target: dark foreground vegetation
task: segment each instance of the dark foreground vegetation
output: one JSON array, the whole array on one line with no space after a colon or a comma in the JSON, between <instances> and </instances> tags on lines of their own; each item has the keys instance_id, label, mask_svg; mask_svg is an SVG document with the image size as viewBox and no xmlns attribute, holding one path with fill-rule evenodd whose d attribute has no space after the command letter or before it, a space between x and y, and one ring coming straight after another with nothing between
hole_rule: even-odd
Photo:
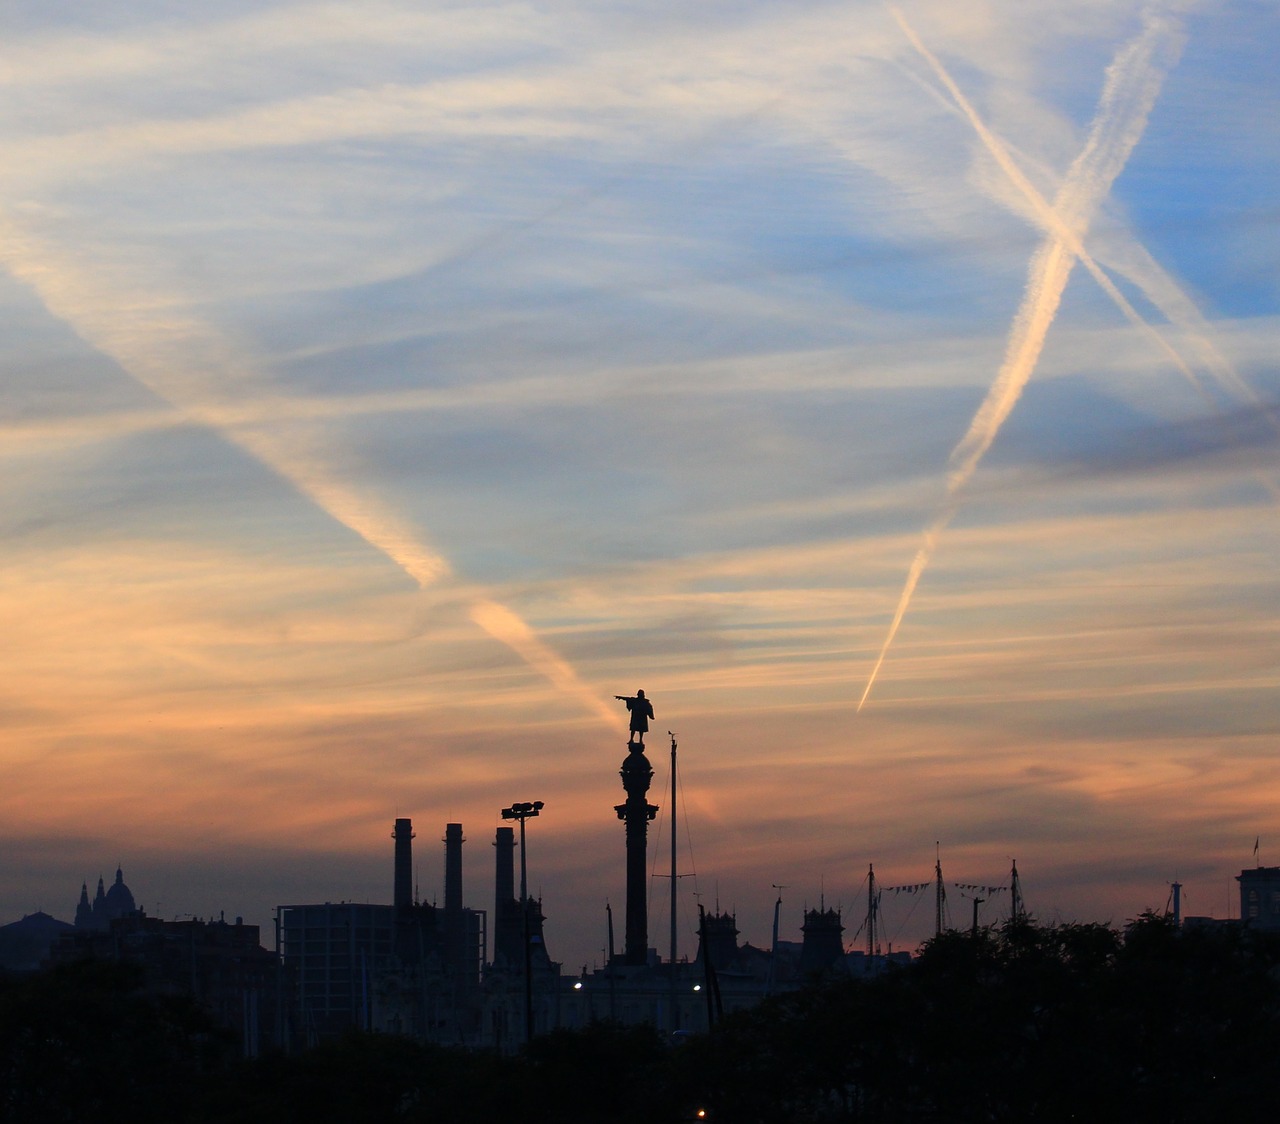
<instances>
[{"instance_id":1,"label":"dark foreground vegetation","mask_svg":"<svg viewBox=\"0 0 1280 1124\"><path fill-rule=\"evenodd\" d=\"M726 1020L713 1034L672 1047L651 1030L607 1025L543 1036L518 1059L433 1048L382 1035L360 1035L296 1055L238 1061L238 1045L188 1001L151 997L128 966L86 963L0 983L0 1119L18 1121L357 1122L655 1124L698 1119L750 1124L856 1121L1190 1121L1271 1116L1277 1097L1274 1078L1280 1058L1280 943L1237 928L1179 931L1162 918L1147 915L1120 932L1098 925L1011 925L974 934L949 933L929 943L916 963L872 980L835 980L768 1001Z\"/></svg>"}]
</instances>

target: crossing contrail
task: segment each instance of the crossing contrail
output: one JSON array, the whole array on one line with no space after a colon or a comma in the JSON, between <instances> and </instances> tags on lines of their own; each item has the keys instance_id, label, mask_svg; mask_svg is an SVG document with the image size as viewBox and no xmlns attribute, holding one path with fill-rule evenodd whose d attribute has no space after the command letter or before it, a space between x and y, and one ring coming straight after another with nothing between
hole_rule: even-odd
<instances>
[{"instance_id":1,"label":"crossing contrail","mask_svg":"<svg viewBox=\"0 0 1280 1124\"><path fill-rule=\"evenodd\" d=\"M958 86L897 10L890 9L905 35L929 65L984 144L985 148L1029 205L1044 234L1058 234L1126 319L1151 341L1210 404L1214 404L1194 370L1156 327L1147 322L1115 285L1083 244L1081 232L1072 228L1059 207L1050 204L1017 165L1003 143L987 127ZM1231 397L1247 401L1264 411L1274 428L1280 431L1280 421L1214 345L1209 327L1193 302L1141 246L1133 246L1122 271L1167 319L1188 334L1202 364ZM1097 116L1105 114L1120 124L1129 118L1121 103L1149 99L1152 103L1167 70L1175 63L1183 41L1181 30L1168 18L1149 8L1145 14L1144 32L1119 53L1109 69ZM1104 132L1094 129L1088 144L1098 147L1104 143ZM1129 153L1122 147L1114 149L1122 166Z\"/></svg>"},{"instance_id":2,"label":"crossing contrail","mask_svg":"<svg viewBox=\"0 0 1280 1124\"><path fill-rule=\"evenodd\" d=\"M1030 264L1024 295L1010 331L1003 362L988 393L950 457L945 498L912 563L892 621L857 708L865 704L939 538L957 510L960 495L1019 398L1037 364L1075 261L1083 261L1110 296L1132 312L1132 319L1150 328L1090 257L1082 243L1089 224L1141 136L1168 68L1176 61L1184 39L1178 22L1148 7L1140 33L1118 53L1110 66L1087 141L1072 165L1051 206L1033 186L996 136L992 133L937 58L932 54L897 9L889 9L906 36L947 90L996 162L1028 199L1047 233ZM1194 372L1166 345L1185 373L1198 385Z\"/></svg>"},{"instance_id":3,"label":"crossing contrail","mask_svg":"<svg viewBox=\"0 0 1280 1124\"><path fill-rule=\"evenodd\" d=\"M1088 143L1074 162L1056 202L1051 205L1027 178L998 137L989 130L967 98L897 10L890 9L909 40L944 85L993 158L1031 208L1046 236L1057 235L1129 322L1151 341L1211 407L1219 407L1196 372L1158 328L1146 320L1123 294L1084 245L1083 234L1089 219L1077 230L1070 221L1069 206L1085 180L1080 178L1075 191L1071 191L1073 178L1091 152L1110 150L1112 167L1097 169L1114 181L1140 137L1166 72L1176 63L1185 38L1178 23L1152 6L1145 11L1143 32L1119 52L1109 69ZM1183 331L1198 356L1199 362L1231 399L1253 405L1279 434L1280 419L1215 346L1209 325L1192 300L1139 243L1131 244L1121 269L1168 321ZM1106 130L1097 128L1099 121L1111 122L1115 130L1109 145ZM1270 478L1262 478L1263 485L1278 499L1280 492Z\"/></svg>"},{"instance_id":4,"label":"crossing contrail","mask_svg":"<svg viewBox=\"0 0 1280 1124\"><path fill-rule=\"evenodd\" d=\"M321 429L296 423L285 429L271 426L269 418L237 416L236 399L258 390L258 381L220 335L192 317L175 312L167 303L116 285L109 287L18 228L8 217L0 214L0 264L34 291L46 308L93 348L115 361L124 371L190 421L208 427L287 481L300 493L401 568L422 590L453 576L448 560L425 544L419 531L374 495L349 483ZM515 611L481 594L473 594L470 618L489 635L507 646L552 685L606 722L617 724L614 713Z\"/></svg>"}]
</instances>

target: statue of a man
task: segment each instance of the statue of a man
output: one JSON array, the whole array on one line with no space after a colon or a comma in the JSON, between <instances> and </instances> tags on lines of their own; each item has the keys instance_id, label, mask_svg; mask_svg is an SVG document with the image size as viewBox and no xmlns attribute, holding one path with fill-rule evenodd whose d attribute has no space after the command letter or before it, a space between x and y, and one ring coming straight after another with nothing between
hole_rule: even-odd
<instances>
[{"instance_id":1,"label":"statue of a man","mask_svg":"<svg viewBox=\"0 0 1280 1124\"><path fill-rule=\"evenodd\" d=\"M644 746L644 735L648 729L648 720L654 717L652 705L646 697L643 690L638 690L636 696L632 697L622 696L614 696L617 700L624 701L630 714L630 732L629 745L635 745L637 733L639 745Z\"/></svg>"}]
</instances>

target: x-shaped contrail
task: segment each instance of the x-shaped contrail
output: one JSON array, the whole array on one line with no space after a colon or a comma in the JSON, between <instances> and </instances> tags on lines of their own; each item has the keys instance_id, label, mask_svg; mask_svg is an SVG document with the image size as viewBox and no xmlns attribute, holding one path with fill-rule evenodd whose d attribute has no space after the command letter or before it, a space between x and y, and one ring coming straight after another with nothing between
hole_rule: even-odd
<instances>
[{"instance_id":1,"label":"x-shaped contrail","mask_svg":"<svg viewBox=\"0 0 1280 1124\"><path fill-rule=\"evenodd\" d=\"M1023 298L1011 328L1002 365L968 429L951 453L945 498L911 564L891 625L858 705L859 712L865 704L940 535L956 513L960 496L1032 376L1074 264L1080 261L1130 321L1155 338L1172 361L1198 387L1200 380L1162 336L1141 317L1083 246L1091 220L1141 136L1167 70L1177 61L1184 38L1177 20L1150 7L1144 13L1142 31L1118 53L1109 70L1088 139L1072 165L1052 204L1045 200L982 119L938 59L932 54L896 8L889 10L910 42L940 81L1000 168L1029 202L1046 236L1030 262Z\"/></svg>"}]
</instances>

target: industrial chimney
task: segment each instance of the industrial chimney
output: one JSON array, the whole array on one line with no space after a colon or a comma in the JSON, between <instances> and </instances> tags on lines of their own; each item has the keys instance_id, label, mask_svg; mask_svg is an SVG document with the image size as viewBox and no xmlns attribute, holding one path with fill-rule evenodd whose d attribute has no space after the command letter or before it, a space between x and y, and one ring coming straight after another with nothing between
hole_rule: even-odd
<instances>
[{"instance_id":1,"label":"industrial chimney","mask_svg":"<svg viewBox=\"0 0 1280 1124\"><path fill-rule=\"evenodd\" d=\"M412 840L414 836L410 818L396 818L393 836L395 841L394 864L394 891L393 902L397 913L407 910L413 903L412 882Z\"/></svg>"},{"instance_id":2,"label":"industrial chimney","mask_svg":"<svg viewBox=\"0 0 1280 1124\"><path fill-rule=\"evenodd\" d=\"M496 831L495 847L496 851L495 892L495 917L499 915L505 903L515 900L514 877L514 827L498 827Z\"/></svg>"},{"instance_id":3,"label":"industrial chimney","mask_svg":"<svg viewBox=\"0 0 1280 1124\"><path fill-rule=\"evenodd\" d=\"M458 823L446 824L445 899L445 909L447 914L460 914L463 906L462 871L462 847L464 840L462 824Z\"/></svg>"},{"instance_id":4,"label":"industrial chimney","mask_svg":"<svg viewBox=\"0 0 1280 1124\"><path fill-rule=\"evenodd\" d=\"M462 861L463 829L461 823L450 823L446 825L445 846L445 893L444 912L445 958L447 968L460 975L464 969L464 958L466 943L463 916Z\"/></svg>"},{"instance_id":5,"label":"industrial chimney","mask_svg":"<svg viewBox=\"0 0 1280 1124\"><path fill-rule=\"evenodd\" d=\"M493 961L513 967L522 964L523 926L519 905L515 896L514 867L514 827L497 827L495 842L495 892Z\"/></svg>"}]
</instances>

